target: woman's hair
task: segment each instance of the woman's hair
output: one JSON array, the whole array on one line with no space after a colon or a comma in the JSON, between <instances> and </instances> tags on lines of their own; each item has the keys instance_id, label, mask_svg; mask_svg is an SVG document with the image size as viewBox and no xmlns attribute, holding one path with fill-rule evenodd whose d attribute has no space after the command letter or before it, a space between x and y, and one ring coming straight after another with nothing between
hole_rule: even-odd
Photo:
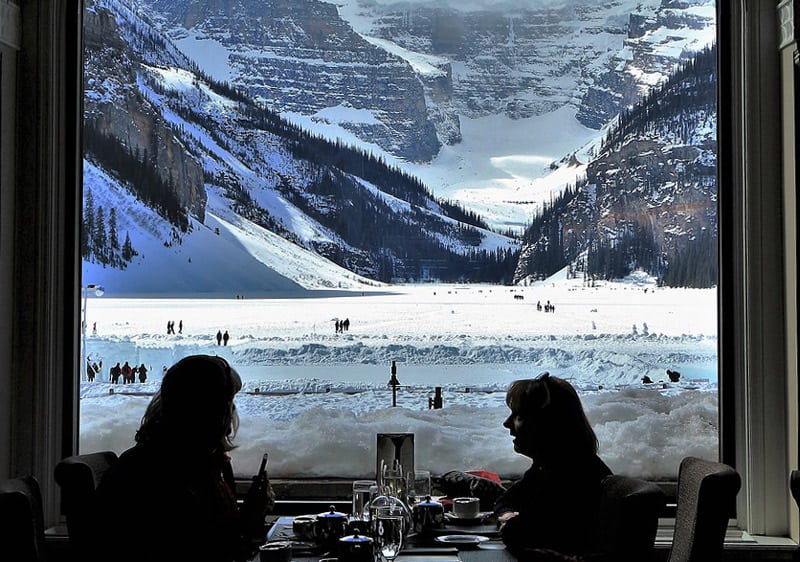
<instances>
[{"instance_id":1,"label":"woman's hair","mask_svg":"<svg viewBox=\"0 0 800 562\"><path fill-rule=\"evenodd\" d=\"M556 460L563 458L577 458L598 453L598 439L587 418L576 390L566 380L552 376L545 372L537 378L513 381L507 390L506 403L513 412L520 415L535 428L540 452L543 457L539 461Z\"/></svg>"},{"instance_id":2,"label":"woman's hair","mask_svg":"<svg viewBox=\"0 0 800 562\"><path fill-rule=\"evenodd\" d=\"M228 452L234 448L233 440L238 429L239 421L233 400L235 395L242 387L240 376L223 357L204 355L192 355L179 360L165 373L160 389L153 398L147 408L135 437L137 444L165 440L177 440L180 444L221 449Z\"/></svg>"}]
</instances>

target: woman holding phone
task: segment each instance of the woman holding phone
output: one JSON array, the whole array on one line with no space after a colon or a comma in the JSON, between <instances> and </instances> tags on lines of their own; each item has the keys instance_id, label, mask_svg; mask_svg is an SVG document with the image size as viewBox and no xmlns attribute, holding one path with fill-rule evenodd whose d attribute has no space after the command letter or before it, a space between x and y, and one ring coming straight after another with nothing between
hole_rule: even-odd
<instances>
[{"instance_id":1,"label":"woman holding phone","mask_svg":"<svg viewBox=\"0 0 800 562\"><path fill-rule=\"evenodd\" d=\"M121 454L119 459L105 475L96 492L93 505L97 527L96 559L112 559L121 561L202 560L213 562L232 562L251 559L258 544L263 543L264 515L272 507L273 495L266 476L266 462L262 463L261 473L254 478L241 509L237 507L232 467L229 454L239 424L233 399L242 386L238 373L221 356L193 355L181 359L166 372L159 390L151 400L135 437L136 445Z\"/></svg>"}]
</instances>

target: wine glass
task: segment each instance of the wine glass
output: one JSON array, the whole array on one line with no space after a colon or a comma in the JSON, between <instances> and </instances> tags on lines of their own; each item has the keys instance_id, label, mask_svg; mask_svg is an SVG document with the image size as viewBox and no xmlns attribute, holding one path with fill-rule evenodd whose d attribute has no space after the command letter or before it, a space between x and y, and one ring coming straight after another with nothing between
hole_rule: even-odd
<instances>
[{"instance_id":1,"label":"wine glass","mask_svg":"<svg viewBox=\"0 0 800 562\"><path fill-rule=\"evenodd\" d=\"M383 560L392 561L398 556L402 547L404 532L404 517L400 510L389 508L379 508L376 513L376 517L372 527L374 543Z\"/></svg>"}]
</instances>

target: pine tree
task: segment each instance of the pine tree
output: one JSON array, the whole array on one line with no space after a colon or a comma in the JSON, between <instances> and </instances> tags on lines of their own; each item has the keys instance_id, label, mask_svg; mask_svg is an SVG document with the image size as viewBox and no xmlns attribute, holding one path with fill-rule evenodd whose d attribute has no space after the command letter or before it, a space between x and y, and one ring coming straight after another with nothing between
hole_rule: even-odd
<instances>
[{"instance_id":1,"label":"pine tree","mask_svg":"<svg viewBox=\"0 0 800 562\"><path fill-rule=\"evenodd\" d=\"M105 213L102 206L98 206L96 211L95 222L95 227L93 235L94 247L94 254L101 263L108 263L107 254L108 256L107 237L105 223Z\"/></svg>"},{"instance_id":2,"label":"pine tree","mask_svg":"<svg viewBox=\"0 0 800 562\"><path fill-rule=\"evenodd\" d=\"M87 257L91 254L93 240L92 239L94 228L95 217L94 206L94 199L92 189L87 189L84 205L84 220L83 227L81 231L81 238L80 242L81 246L81 253L82 257Z\"/></svg>"},{"instance_id":3,"label":"pine tree","mask_svg":"<svg viewBox=\"0 0 800 562\"><path fill-rule=\"evenodd\" d=\"M112 251L119 250L119 243L117 229L116 209L113 206L110 211L108 236L109 238L109 245Z\"/></svg>"},{"instance_id":4,"label":"pine tree","mask_svg":"<svg viewBox=\"0 0 800 562\"><path fill-rule=\"evenodd\" d=\"M125 239L123 243L122 250L122 259L126 262L130 262L136 253L132 246L131 240L128 232L126 231Z\"/></svg>"}]
</instances>

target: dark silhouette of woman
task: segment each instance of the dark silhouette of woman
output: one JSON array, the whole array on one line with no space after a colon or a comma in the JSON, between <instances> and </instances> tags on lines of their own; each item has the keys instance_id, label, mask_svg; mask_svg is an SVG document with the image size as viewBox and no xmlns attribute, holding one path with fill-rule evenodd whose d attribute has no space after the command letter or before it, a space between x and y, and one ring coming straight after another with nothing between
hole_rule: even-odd
<instances>
[{"instance_id":1,"label":"dark silhouette of woman","mask_svg":"<svg viewBox=\"0 0 800 562\"><path fill-rule=\"evenodd\" d=\"M575 390L567 381L544 373L539 378L514 381L507 390L506 402L511 412L502 425L510 430L515 451L530 458L533 462L521 480L512 485L496 502L494 513L500 526L501 535L509 550L525 559L559 560L559 553L570 556L590 553L592 549L591 529L595 528L602 480L612 472L597 455L598 441ZM553 557L542 555L549 552Z\"/></svg>"},{"instance_id":2,"label":"dark silhouette of woman","mask_svg":"<svg viewBox=\"0 0 800 562\"><path fill-rule=\"evenodd\" d=\"M262 488L252 487L241 509L237 507L232 469L229 455L239 423L233 399L242 386L240 377L225 359L215 356L196 355L183 358L168 370L147 409L135 437L136 445L121 454L119 459L103 477L94 499L97 550L95 560L150 561L201 560L212 562L229 562L250 559L255 552L255 546L264 542L263 529L264 517L272 502L272 493L268 483Z\"/></svg>"}]
</instances>

